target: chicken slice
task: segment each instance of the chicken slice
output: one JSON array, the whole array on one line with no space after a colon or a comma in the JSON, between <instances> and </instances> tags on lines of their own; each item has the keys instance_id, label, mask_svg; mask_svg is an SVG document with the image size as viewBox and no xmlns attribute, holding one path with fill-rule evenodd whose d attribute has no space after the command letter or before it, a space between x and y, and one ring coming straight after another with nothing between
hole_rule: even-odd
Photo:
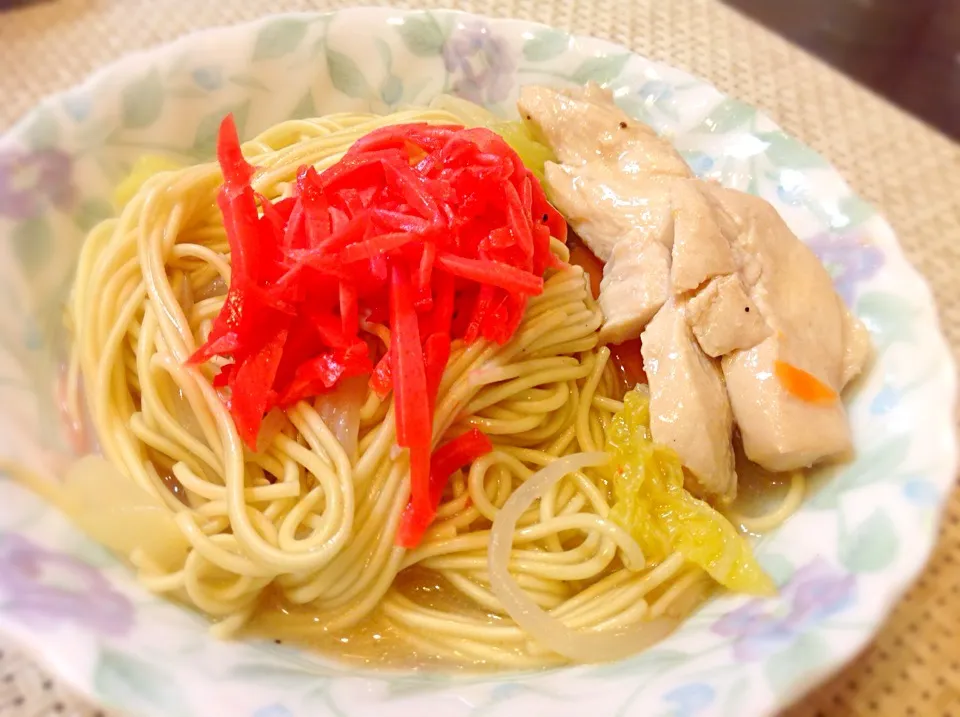
<instances>
[{"instance_id":1,"label":"chicken slice","mask_svg":"<svg viewBox=\"0 0 960 717\"><path fill-rule=\"evenodd\" d=\"M673 288L676 293L695 291L706 282L719 275L735 272L736 266L729 242L724 236L718 224L711 204L700 189L701 182L697 180L675 180L670 183L670 198L674 220L673 224L672 267L671 275Z\"/></svg>"},{"instance_id":2,"label":"chicken slice","mask_svg":"<svg viewBox=\"0 0 960 717\"><path fill-rule=\"evenodd\" d=\"M600 285L599 303L604 319L599 334L599 340L603 343L619 343L639 336L642 330L670 297L670 252L662 243L629 239L616 243L604 269L604 275Z\"/></svg>"},{"instance_id":3,"label":"chicken slice","mask_svg":"<svg viewBox=\"0 0 960 717\"><path fill-rule=\"evenodd\" d=\"M735 276L727 275L714 278L700 291L687 300L685 307L686 318L703 351L708 355L716 358L736 350L752 348L772 333L753 301L747 294L741 281Z\"/></svg>"},{"instance_id":4,"label":"chicken slice","mask_svg":"<svg viewBox=\"0 0 960 717\"><path fill-rule=\"evenodd\" d=\"M775 338L771 337L752 349L731 354L722 359L723 370L746 456L752 461L771 471L779 472L805 468L823 460L845 457L852 451L851 433L843 406L839 400L828 404L806 402L790 394L775 375L775 364L783 348Z\"/></svg>"},{"instance_id":5,"label":"chicken slice","mask_svg":"<svg viewBox=\"0 0 960 717\"><path fill-rule=\"evenodd\" d=\"M670 184L646 177L639 178L625 177L614 168L595 163L579 167L548 163L545 167L545 182L552 202L595 255L603 261L609 260L614 245L628 239L638 246L647 243L660 243L670 250L673 244L673 216Z\"/></svg>"},{"instance_id":6,"label":"chicken slice","mask_svg":"<svg viewBox=\"0 0 960 717\"><path fill-rule=\"evenodd\" d=\"M683 177L693 176L690 169L669 142L662 140L651 128L627 116L613 101L612 93L591 82L584 87L563 90L538 86L522 87L517 105L521 115L553 150L561 164L576 166L599 160L612 165L620 165L624 172L636 174L640 170L648 174L670 174Z\"/></svg>"},{"instance_id":7,"label":"chicken slice","mask_svg":"<svg viewBox=\"0 0 960 717\"><path fill-rule=\"evenodd\" d=\"M547 194L588 246L605 264L599 302L605 317L600 339L616 343L642 334L642 352L651 387L653 438L676 449L701 493L730 497L736 493L736 480L730 443L733 416L739 425L747 457L771 470L790 470L847 452L852 441L841 401L810 403L788 392L777 376L777 361L802 369L838 392L862 369L871 349L865 329L847 310L818 259L795 237L773 208L763 200L697 180L668 141L624 114L615 104L611 93L592 84L572 91L529 86L522 90L518 106L525 119L556 154L560 162L545 167Z\"/></svg>"},{"instance_id":8,"label":"chicken slice","mask_svg":"<svg viewBox=\"0 0 960 717\"><path fill-rule=\"evenodd\" d=\"M795 470L849 452L853 446L845 411L840 399L826 403L808 402L789 393L776 375L776 361L785 362L810 374L839 393L850 376L861 370L866 352L850 343L860 332L861 325L845 310L824 267L812 252L794 235L771 205L761 199L739 192L715 187L710 190L740 228L733 241L734 252L743 259L748 293L773 333L753 348L734 351L723 358L722 364L735 418L739 427L747 457L771 471Z\"/></svg>"},{"instance_id":9,"label":"chicken slice","mask_svg":"<svg viewBox=\"0 0 960 717\"><path fill-rule=\"evenodd\" d=\"M844 349L843 371L840 386L844 387L863 372L872 355L872 347L868 331L863 323L853 315L838 294L837 298L843 314L844 335L843 339Z\"/></svg>"},{"instance_id":10,"label":"chicken slice","mask_svg":"<svg viewBox=\"0 0 960 717\"><path fill-rule=\"evenodd\" d=\"M626 122L626 117L613 102L611 94L591 84L579 91L563 92L546 88L525 88L521 94L520 110L540 130L564 164L546 163L545 180L550 198L592 252L606 263L599 301L605 317L600 338L614 342L637 336L670 294L693 291L712 278L737 269L730 247L714 217L714 201L700 189L686 167L680 177L676 166L670 165L670 173L657 174L657 164L670 164L656 157L679 158L672 146L641 124L633 122L612 141L599 129L589 132L583 128ZM559 112L576 112L575 119L565 115L562 122L556 122ZM672 252L665 262L659 244ZM671 279L665 288L664 273Z\"/></svg>"},{"instance_id":11,"label":"chicken slice","mask_svg":"<svg viewBox=\"0 0 960 717\"><path fill-rule=\"evenodd\" d=\"M693 336L681 309L671 300L666 303L648 325L641 338L641 353L650 388L651 433L654 440L675 450L692 477L691 492L702 496L708 494L729 502L735 497L737 480L731 443L733 423L731 409L719 366L702 352Z\"/></svg>"}]
</instances>

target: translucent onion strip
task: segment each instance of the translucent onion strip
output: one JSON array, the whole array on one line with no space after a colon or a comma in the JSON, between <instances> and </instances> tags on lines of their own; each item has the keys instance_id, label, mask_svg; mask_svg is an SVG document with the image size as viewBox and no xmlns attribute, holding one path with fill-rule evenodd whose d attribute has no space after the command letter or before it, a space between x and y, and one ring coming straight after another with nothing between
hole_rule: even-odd
<instances>
[{"instance_id":1,"label":"translucent onion strip","mask_svg":"<svg viewBox=\"0 0 960 717\"><path fill-rule=\"evenodd\" d=\"M566 476L584 468L604 465L610 458L605 452L575 454L558 459L534 474L511 495L497 515L491 531L488 552L489 575L492 591L512 619L525 631L544 646L569 659L579 662L600 662L617 660L639 652L664 638L678 625L677 620L662 618L612 630L590 631L572 629L543 610L524 591L510 573L508 568L514 533L519 519L533 504L536 500Z\"/></svg>"}]
</instances>

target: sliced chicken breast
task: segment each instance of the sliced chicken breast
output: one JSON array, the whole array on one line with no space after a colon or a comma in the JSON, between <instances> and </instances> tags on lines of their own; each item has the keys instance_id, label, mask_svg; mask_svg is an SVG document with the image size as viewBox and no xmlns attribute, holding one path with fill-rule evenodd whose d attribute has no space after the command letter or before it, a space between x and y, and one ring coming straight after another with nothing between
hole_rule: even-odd
<instances>
[{"instance_id":1,"label":"sliced chicken breast","mask_svg":"<svg viewBox=\"0 0 960 717\"><path fill-rule=\"evenodd\" d=\"M547 163L545 170L545 180L551 200L594 254L603 261L608 260L615 245L627 239L638 246L647 243L659 243L672 250L674 216L670 184L658 178L625 176L613 167L598 162L577 167Z\"/></svg>"},{"instance_id":2,"label":"sliced chicken breast","mask_svg":"<svg viewBox=\"0 0 960 717\"><path fill-rule=\"evenodd\" d=\"M844 335L843 339L844 351L843 369L841 383L841 387L846 387L849 383L863 372L872 356L872 346L866 326L852 314L841 298L837 297L843 315Z\"/></svg>"},{"instance_id":3,"label":"sliced chicken breast","mask_svg":"<svg viewBox=\"0 0 960 717\"><path fill-rule=\"evenodd\" d=\"M547 163L544 176L551 199L592 252L606 263L600 298L605 317L601 339L615 342L636 336L671 293L693 292L714 277L736 271L736 265L730 247L716 218L715 203L691 176L685 164L681 173L674 161L680 159L671 145L641 124L632 122L612 139L603 127L617 125L628 120L606 91L591 85L577 91L563 92L547 88L524 88L519 107L551 145L563 164ZM670 251L667 259L657 244ZM569 112L578 112L571 122Z\"/></svg>"},{"instance_id":4,"label":"sliced chicken breast","mask_svg":"<svg viewBox=\"0 0 960 717\"><path fill-rule=\"evenodd\" d=\"M746 457L770 471L779 472L808 467L825 459L845 457L852 449L851 435L844 407L839 400L829 403L813 403L798 398L787 391L775 374L775 364L784 347L774 336L750 350L735 352L722 358L723 371Z\"/></svg>"},{"instance_id":5,"label":"sliced chicken breast","mask_svg":"<svg viewBox=\"0 0 960 717\"><path fill-rule=\"evenodd\" d=\"M828 273L813 253L790 231L777 212L764 200L739 192L715 187L710 190L741 228L732 245L748 271L748 294L773 332L762 343L750 349L733 351L723 358L723 371L747 457L769 470L782 471L810 466L818 461L847 453L852 448L849 427L839 394L846 382L863 367L862 326L846 310L835 291ZM838 399L825 403L809 402L788 392L775 373L778 361L803 370L835 391Z\"/></svg>"},{"instance_id":6,"label":"sliced chicken breast","mask_svg":"<svg viewBox=\"0 0 960 717\"><path fill-rule=\"evenodd\" d=\"M674 449L693 478L693 483L687 487L697 495L713 495L726 502L735 498L737 482L731 441L733 425L732 413L719 366L702 352L689 327L681 309L672 300L663 305L641 336L641 351L650 389L651 434L655 441Z\"/></svg>"},{"instance_id":7,"label":"sliced chicken breast","mask_svg":"<svg viewBox=\"0 0 960 717\"><path fill-rule=\"evenodd\" d=\"M702 183L698 180L675 180L670 183L670 199L673 217L672 269L671 273L673 290L678 294L695 291L714 277L735 272L736 266L730 245L717 222L714 213L701 188Z\"/></svg>"},{"instance_id":8,"label":"sliced chicken breast","mask_svg":"<svg viewBox=\"0 0 960 717\"><path fill-rule=\"evenodd\" d=\"M651 388L653 438L674 448L694 478L699 493L729 498L737 492L731 446L732 416L738 423L747 457L768 469L782 472L848 452L852 440L840 399L816 403L791 395L777 375L778 362L808 373L837 393L861 370L871 350L865 328L843 305L825 269L766 201L696 179L669 142L618 109L610 92L592 84L572 91L530 86L522 90L518 106L523 117L556 154L560 164L548 163L544 171L549 196L587 245L605 264L599 299L605 318L600 340L618 343L642 333L642 353Z\"/></svg>"},{"instance_id":9,"label":"sliced chicken breast","mask_svg":"<svg viewBox=\"0 0 960 717\"><path fill-rule=\"evenodd\" d=\"M713 278L703 289L687 300L685 307L685 315L701 347L707 355L716 358L736 350L749 349L764 340L772 332L737 276L726 275Z\"/></svg>"},{"instance_id":10,"label":"sliced chicken breast","mask_svg":"<svg viewBox=\"0 0 960 717\"><path fill-rule=\"evenodd\" d=\"M689 168L669 142L664 142L651 128L627 116L613 101L611 92L591 83L583 87L564 90L537 86L528 86L521 89L517 107L521 115L553 150L561 164L575 166L598 160L621 166L625 173L668 174L684 177L692 174Z\"/></svg>"},{"instance_id":11,"label":"sliced chicken breast","mask_svg":"<svg viewBox=\"0 0 960 717\"><path fill-rule=\"evenodd\" d=\"M604 269L604 275L600 285L599 304L604 317L599 336L600 342L616 344L637 337L650 320L670 297L670 252L662 243L630 239L615 244Z\"/></svg>"}]
</instances>

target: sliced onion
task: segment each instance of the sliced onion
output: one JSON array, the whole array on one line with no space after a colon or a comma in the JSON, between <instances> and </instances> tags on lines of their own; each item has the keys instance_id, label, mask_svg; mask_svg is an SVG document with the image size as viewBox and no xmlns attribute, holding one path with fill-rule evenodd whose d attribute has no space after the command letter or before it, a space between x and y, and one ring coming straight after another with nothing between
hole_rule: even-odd
<instances>
[{"instance_id":1,"label":"sliced onion","mask_svg":"<svg viewBox=\"0 0 960 717\"><path fill-rule=\"evenodd\" d=\"M570 628L541 609L524 591L510 574L508 569L514 531L518 520L535 501L565 476L583 468L604 465L610 457L602 452L575 454L557 459L531 476L506 502L494 520L488 551L488 559L491 588L509 616L532 637L544 646L573 661L587 663L618 660L637 653L659 641L677 627L679 621L665 618L612 630L579 630Z\"/></svg>"},{"instance_id":2,"label":"sliced onion","mask_svg":"<svg viewBox=\"0 0 960 717\"><path fill-rule=\"evenodd\" d=\"M96 456L86 456L74 462L66 472L57 503L76 525L98 542L125 559L138 549L143 551L163 569L174 569L181 566L189 548L189 544L175 521L174 513L157 498L143 489L103 458Z\"/></svg>"},{"instance_id":3,"label":"sliced onion","mask_svg":"<svg viewBox=\"0 0 960 717\"><path fill-rule=\"evenodd\" d=\"M200 301L211 298L225 296L228 290L228 284L222 277L218 276L208 284L200 289L194 297L195 301Z\"/></svg>"},{"instance_id":4,"label":"sliced onion","mask_svg":"<svg viewBox=\"0 0 960 717\"><path fill-rule=\"evenodd\" d=\"M257 452L262 453L268 449L276 437L289 423L285 413L280 408L273 408L267 413L262 422L257 439Z\"/></svg>"},{"instance_id":5,"label":"sliced onion","mask_svg":"<svg viewBox=\"0 0 960 717\"><path fill-rule=\"evenodd\" d=\"M356 462L357 458L360 411L365 400L367 377L359 376L342 381L334 390L315 399L314 407L323 422L336 437L352 462Z\"/></svg>"},{"instance_id":6,"label":"sliced onion","mask_svg":"<svg viewBox=\"0 0 960 717\"><path fill-rule=\"evenodd\" d=\"M181 389L177 388L172 395L172 410L173 416L180 426L184 428L190 435L202 442L206 440L205 439L201 425L191 405Z\"/></svg>"}]
</instances>

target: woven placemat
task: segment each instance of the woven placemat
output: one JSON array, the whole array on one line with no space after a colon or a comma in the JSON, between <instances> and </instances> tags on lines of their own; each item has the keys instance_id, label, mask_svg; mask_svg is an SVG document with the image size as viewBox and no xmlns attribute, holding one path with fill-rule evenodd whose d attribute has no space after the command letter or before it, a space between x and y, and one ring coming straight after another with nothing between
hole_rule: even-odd
<instances>
[{"instance_id":1,"label":"woven placemat","mask_svg":"<svg viewBox=\"0 0 960 717\"><path fill-rule=\"evenodd\" d=\"M960 147L715 0L493 0L422 2L375 3L425 7L454 7L490 15L520 17L611 40L709 79L725 92L761 107L786 129L825 155L864 198L878 206L894 226L910 259L929 279L939 304L944 328L956 356L960 345ZM56 0L0 14L0 132L45 95L70 86L94 69L131 50L167 41L189 30L251 19L267 11L326 9L369 3L235 0ZM935 555L920 581L902 602L870 648L848 668L789 711L789 717L813 717L818 715L960 717L960 494L953 494ZM17 647L0 639L0 716L29 717L44 715L103 715L25 657Z\"/></svg>"}]
</instances>

